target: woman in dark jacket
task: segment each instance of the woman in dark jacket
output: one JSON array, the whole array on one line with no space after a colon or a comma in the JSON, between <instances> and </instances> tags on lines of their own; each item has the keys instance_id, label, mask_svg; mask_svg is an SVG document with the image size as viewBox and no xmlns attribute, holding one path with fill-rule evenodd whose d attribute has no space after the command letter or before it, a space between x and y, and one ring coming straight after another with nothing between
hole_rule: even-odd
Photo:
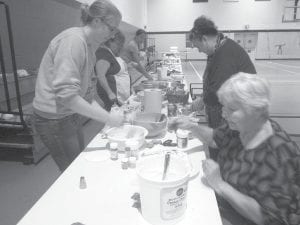
<instances>
[{"instance_id":1,"label":"woman in dark jacket","mask_svg":"<svg viewBox=\"0 0 300 225\"><path fill-rule=\"evenodd\" d=\"M207 63L203 77L203 94L202 98L198 98L194 104L195 105L204 105L207 120L210 128L215 128L221 125L224 121L222 118L222 106L219 101L216 93L222 84L234 74L241 72L252 74L256 74L255 68L248 54L241 46L231 39L227 38L223 34L219 33L213 21L203 16L201 16L194 21L194 25L190 33L190 39L194 47L198 48L198 52L204 52L207 56ZM210 154L212 158L216 159L216 150L214 148L210 148Z\"/></svg>"},{"instance_id":2,"label":"woman in dark jacket","mask_svg":"<svg viewBox=\"0 0 300 225\"><path fill-rule=\"evenodd\" d=\"M226 37L222 34L218 32L214 22L204 16L201 16L194 21L194 25L190 33L190 39L192 42L194 47L198 48L199 52L203 52L208 56L207 63L203 77L203 102L205 106L205 111L207 116L209 127L215 128L222 124L221 108L222 108L216 94L221 85L234 74L241 72L256 74L256 71L254 66L245 50L233 40Z\"/></svg>"}]
</instances>

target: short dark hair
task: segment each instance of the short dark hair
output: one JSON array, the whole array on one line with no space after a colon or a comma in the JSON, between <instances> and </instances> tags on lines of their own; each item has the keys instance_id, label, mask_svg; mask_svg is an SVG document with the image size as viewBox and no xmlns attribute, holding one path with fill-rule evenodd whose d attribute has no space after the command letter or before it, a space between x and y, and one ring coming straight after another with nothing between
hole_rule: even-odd
<instances>
[{"instance_id":1,"label":"short dark hair","mask_svg":"<svg viewBox=\"0 0 300 225\"><path fill-rule=\"evenodd\" d=\"M206 16L199 16L194 22L193 28L191 30L189 35L189 39L192 40L196 39L197 38L202 39L202 36L205 35L211 36L215 36L219 33L218 32L217 28L212 20L207 18Z\"/></svg>"},{"instance_id":2,"label":"short dark hair","mask_svg":"<svg viewBox=\"0 0 300 225\"><path fill-rule=\"evenodd\" d=\"M135 36L138 36L142 34L146 34L146 31L142 29L138 29L136 32Z\"/></svg>"}]
</instances>

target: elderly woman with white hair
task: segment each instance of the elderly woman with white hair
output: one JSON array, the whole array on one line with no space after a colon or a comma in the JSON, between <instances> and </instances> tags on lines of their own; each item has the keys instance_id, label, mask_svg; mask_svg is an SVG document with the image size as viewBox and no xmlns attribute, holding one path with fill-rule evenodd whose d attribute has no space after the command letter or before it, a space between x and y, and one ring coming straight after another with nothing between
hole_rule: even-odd
<instances>
[{"instance_id":1,"label":"elderly woman with white hair","mask_svg":"<svg viewBox=\"0 0 300 225\"><path fill-rule=\"evenodd\" d=\"M300 151L297 145L293 142L285 131L274 121L269 118L270 92L268 82L261 77L243 73L238 73L225 82L218 91L217 95L223 107L222 114L226 123L215 129L193 123L187 118L177 118L170 122L170 127L174 129L178 128L191 130L194 135L210 146L218 147L220 151L216 162L210 159L203 161L204 179L209 186L214 189L217 194L220 211L224 224L244 224L293 225L300 224Z\"/></svg>"}]
</instances>

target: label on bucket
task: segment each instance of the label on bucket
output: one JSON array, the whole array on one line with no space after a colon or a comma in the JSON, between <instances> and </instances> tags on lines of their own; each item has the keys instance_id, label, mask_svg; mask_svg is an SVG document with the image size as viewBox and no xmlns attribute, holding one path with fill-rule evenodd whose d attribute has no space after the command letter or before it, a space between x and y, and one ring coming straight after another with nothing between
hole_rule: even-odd
<instances>
[{"instance_id":1,"label":"label on bucket","mask_svg":"<svg viewBox=\"0 0 300 225\"><path fill-rule=\"evenodd\" d=\"M187 183L185 183L181 185L176 187L169 188L165 188L161 190L161 200L160 205L161 205L160 209L161 209L160 213L163 220L169 220L177 218L183 215L185 211L186 207L186 202L187 186L188 188Z\"/></svg>"}]
</instances>

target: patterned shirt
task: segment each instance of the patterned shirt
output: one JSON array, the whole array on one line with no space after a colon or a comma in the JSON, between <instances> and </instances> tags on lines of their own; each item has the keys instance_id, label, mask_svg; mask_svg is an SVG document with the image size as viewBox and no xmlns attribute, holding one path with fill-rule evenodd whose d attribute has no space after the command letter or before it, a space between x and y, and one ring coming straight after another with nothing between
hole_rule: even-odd
<instances>
[{"instance_id":1,"label":"patterned shirt","mask_svg":"<svg viewBox=\"0 0 300 225\"><path fill-rule=\"evenodd\" d=\"M219 148L221 149L218 156L218 161L223 179L240 192L255 199L261 206L264 219L264 224L269 225L300 225L300 151L297 145L289 137L275 121L270 120L273 130L273 135L255 148L246 150L242 144L239 136L239 132L231 130L227 123L214 130L214 140Z\"/></svg>"}]
</instances>

